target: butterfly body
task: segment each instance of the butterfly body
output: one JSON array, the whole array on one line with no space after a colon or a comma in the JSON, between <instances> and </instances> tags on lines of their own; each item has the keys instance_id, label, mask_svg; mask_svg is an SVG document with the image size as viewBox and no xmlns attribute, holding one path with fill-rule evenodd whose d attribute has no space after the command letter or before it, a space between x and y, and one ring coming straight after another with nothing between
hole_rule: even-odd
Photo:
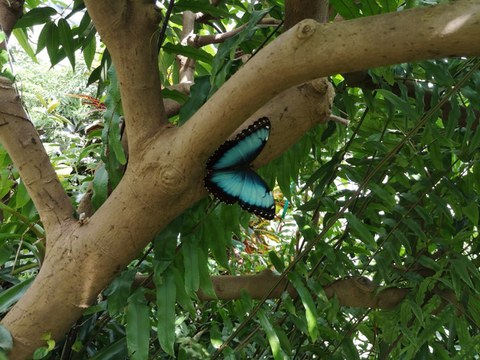
<instances>
[{"instance_id":1,"label":"butterfly body","mask_svg":"<svg viewBox=\"0 0 480 360\"><path fill-rule=\"evenodd\" d=\"M204 182L208 190L222 201L231 205L237 201L242 208L259 216L269 219L273 219L275 209L273 196L267 185L263 180L251 167L251 163L260 153L263 149L269 136L270 128L270 121L265 117L258 120L248 128L244 130L233 140L228 140L223 144L219 148L209 159L206 166L207 172Z\"/></svg>"}]
</instances>

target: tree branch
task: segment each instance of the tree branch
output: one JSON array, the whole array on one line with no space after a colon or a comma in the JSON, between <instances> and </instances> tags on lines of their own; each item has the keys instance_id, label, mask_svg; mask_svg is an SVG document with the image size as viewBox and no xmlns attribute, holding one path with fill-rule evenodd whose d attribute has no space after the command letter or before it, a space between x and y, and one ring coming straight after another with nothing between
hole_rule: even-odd
<instances>
[{"instance_id":1,"label":"tree branch","mask_svg":"<svg viewBox=\"0 0 480 360\"><path fill-rule=\"evenodd\" d=\"M194 83L195 60L179 54L176 58L178 64L179 70L179 83ZM182 16L182 30L180 42L183 45L187 45L189 37L193 34L195 22L195 14L190 11L185 11Z\"/></svg>"},{"instance_id":2,"label":"tree branch","mask_svg":"<svg viewBox=\"0 0 480 360\"><path fill-rule=\"evenodd\" d=\"M393 287L383 288L372 283L368 278L361 276L352 277L339 279L322 287L328 299L336 298L341 306L362 308L393 310L413 289ZM198 298L203 301L226 300L237 300L242 298L242 292L246 293L253 299L261 300L269 292L272 285L277 282L279 276L268 269L260 273L238 276L212 276L211 279L216 298L207 295L200 289L197 293ZM292 298L297 297L297 292L287 279L283 279L269 296L270 299L279 299L286 290ZM453 292L434 288L432 293L441 297L444 302L451 304L460 311L465 311ZM134 283L141 286L149 276L143 275L136 275ZM150 289L154 289L153 281L143 285Z\"/></svg>"},{"instance_id":3,"label":"tree branch","mask_svg":"<svg viewBox=\"0 0 480 360\"><path fill-rule=\"evenodd\" d=\"M223 85L197 113L179 130L184 141L199 150L205 160L243 120L247 118L280 91L295 84L312 78L324 76L335 73L352 71L395 63L452 55L480 55L480 4L472 0L466 0L438 6L411 10L331 24L319 24L311 20L305 20L279 37L261 51ZM283 128L277 119L273 119L272 128ZM269 142L281 141L273 133ZM405 36L398 36L400 30Z\"/></svg>"},{"instance_id":4,"label":"tree branch","mask_svg":"<svg viewBox=\"0 0 480 360\"><path fill-rule=\"evenodd\" d=\"M221 43L234 36L242 31L246 28L245 24L239 27L223 33L219 34L205 35L191 34L187 39L187 44L197 48L207 45L212 44ZM278 26L280 22L278 20L271 18L260 20L257 25L274 25Z\"/></svg>"},{"instance_id":5,"label":"tree branch","mask_svg":"<svg viewBox=\"0 0 480 360\"><path fill-rule=\"evenodd\" d=\"M9 80L5 78L0 78L0 141L6 149L19 172L22 180L26 187L34 203L47 234L56 230L67 220L72 218L73 210L70 201L59 180L51 164L50 160L34 127L28 118L22 106L20 99Z\"/></svg>"},{"instance_id":6,"label":"tree branch","mask_svg":"<svg viewBox=\"0 0 480 360\"><path fill-rule=\"evenodd\" d=\"M23 12L23 8L24 0L11 0L7 1L0 1L0 19L1 29L6 35L8 39L18 19L22 16Z\"/></svg>"},{"instance_id":7,"label":"tree branch","mask_svg":"<svg viewBox=\"0 0 480 360\"><path fill-rule=\"evenodd\" d=\"M162 127L169 126L166 116L161 95L161 87L158 69L158 56L156 36L157 28L160 18L160 14L153 1L130 0L106 1L102 0L86 0L85 3L95 25L110 53L119 79L123 109L126 121L126 126L129 142L129 163L139 160L141 149L147 140Z\"/></svg>"}]
</instances>

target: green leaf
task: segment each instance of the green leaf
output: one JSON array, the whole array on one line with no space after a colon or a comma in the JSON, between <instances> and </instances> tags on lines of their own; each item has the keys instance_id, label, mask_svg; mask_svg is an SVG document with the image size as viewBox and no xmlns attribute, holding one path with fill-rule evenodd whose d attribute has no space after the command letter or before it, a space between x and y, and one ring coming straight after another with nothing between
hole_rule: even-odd
<instances>
[{"instance_id":1,"label":"green leaf","mask_svg":"<svg viewBox=\"0 0 480 360\"><path fill-rule=\"evenodd\" d=\"M30 197L24 183L20 181L17 191L15 195L15 205L16 209L19 209L27 205L27 204L30 200Z\"/></svg>"},{"instance_id":2,"label":"green leaf","mask_svg":"<svg viewBox=\"0 0 480 360\"><path fill-rule=\"evenodd\" d=\"M283 262L278 256L275 251L270 251L268 254L271 262L275 268L278 272L282 272L284 270L285 266Z\"/></svg>"},{"instance_id":3,"label":"green leaf","mask_svg":"<svg viewBox=\"0 0 480 360\"><path fill-rule=\"evenodd\" d=\"M15 37L20 45L31 59L36 63L38 63L38 61L35 55L35 53L32 47L31 46L26 32L25 29L19 28L15 28L12 32Z\"/></svg>"},{"instance_id":4,"label":"green leaf","mask_svg":"<svg viewBox=\"0 0 480 360\"><path fill-rule=\"evenodd\" d=\"M133 283L136 272L135 268L125 271L119 276L115 279L105 291L105 295L107 296L107 306L108 312L110 316L114 316L124 309L127 304L127 301L130 295L132 283Z\"/></svg>"},{"instance_id":5,"label":"green leaf","mask_svg":"<svg viewBox=\"0 0 480 360\"><path fill-rule=\"evenodd\" d=\"M155 274L154 281L156 286L157 308L157 318L158 320L157 333L160 344L163 350L169 355L174 356L175 330L175 314L176 292L175 277L174 272L170 269L168 269L160 275Z\"/></svg>"},{"instance_id":6,"label":"green leaf","mask_svg":"<svg viewBox=\"0 0 480 360\"><path fill-rule=\"evenodd\" d=\"M195 79L195 84L191 87L190 92L190 97L185 103L180 110L179 116L180 118L180 123L182 124L188 120L206 101L211 88L209 76L203 76Z\"/></svg>"},{"instance_id":7,"label":"green leaf","mask_svg":"<svg viewBox=\"0 0 480 360\"><path fill-rule=\"evenodd\" d=\"M352 337L348 336L346 336L343 340L341 345L342 353L344 354L345 358L346 359L350 359L354 360L356 359L360 359L360 358L357 347L354 343Z\"/></svg>"},{"instance_id":8,"label":"green leaf","mask_svg":"<svg viewBox=\"0 0 480 360\"><path fill-rule=\"evenodd\" d=\"M28 288L35 278L32 277L17 284L5 290L0 293L0 313L4 313L21 298Z\"/></svg>"},{"instance_id":9,"label":"green leaf","mask_svg":"<svg viewBox=\"0 0 480 360\"><path fill-rule=\"evenodd\" d=\"M473 135L470 141L469 148L469 152L472 154L478 153L480 145L480 130L479 132L477 127L477 130L473 132Z\"/></svg>"},{"instance_id":10,"label":"green leaf","mask_svg":"<svg viewBox=\"0 0 480 360\"><path fill-rule=\"evenodd\" d=\"M380 1L382 8L385 10L382 12L391 12L396 11L398 4L397 5L397 0L382 0Z\"/></svg>"},{"instance_id":11,"label":"green leaf","mask_svg":"<svg viewBox=\"0 0 480 360\"><path fill-rule=\"evenodd\" d=\"M85 63L88 69L90 69L96 53L96 48L97 44L96 43L96 38L94 34L89 41L84 45L82 49Z\"/></svg>"},{"instance_id":12,"label":"green leaf","mask_svg":"<svg viewBox=\"0 0 480 360\"><path fill-rule=\"evenodd\" d=\"M286 354L282 351L279 338L276 333L272 325L265 314L264 310L259 310L257 314L261 325L266 335L272 351L273 356L275 360L280 360L287 359Z\"/></svg>"},{"instance_id":13,"label":"green leaf","mask_svg":"<svg viewBox=\"0 0 480 360\"><path fill-rule=\"evenodd\" d=\"M107 108L104 114L104 121L105 125L102 132L102 139L105 149L102 159L105 163L109 176L109 184L112 188L112 190L118 185L123 175L123 167L126 163L126 158L121 140L121 134L120 123L123 112L121 104L121 97L119 85L115 70L112 65L108 71L108 75L110 82L108 89L108 94L105 100L105 104Z\"/></svg>"},{"instance_id":14,"label":"green leaf","mask_svg":"<svg viewBox=\"0 0 480 360\"><path fill-rule=\"evenodd\" d=\"M49 56L51 64L54 65L58 63L61 59L59 51L60 42L59 37L59 33L58 28L56 24L52 22L49 26L46 40L46 44L47 52Z\"/></svg>"},{"instance_id":15,"label":"green leaf","mask_svg":"<svg viewBox=\"0 0 480 360\"><path fill-rule=\"evenodd\" d=\"M181 104L184 104L189 98L189 96L180 92L176 90L172 90L165 88L166 89L162 89L162 94L164 98L168 98L173 100Z\"/></svg>"},{"instance_id":16,"label":"green leaf","mask_svg":"<svg viewBox=\"0 0 480 360\"><path fill-rule=\"evenodd\" d=\"M13 346L13 339L10 333L6 327L0 324L0 349L7 351L9 351Z\"/></svg>"},{"instance_id":17,"label":"green leaf","mask_svg":"<svg viewBox=\"0 0 480 360\"><path fill-rule=\"evenodd\" d=\"M198 268L200 283L200 289L208 296L215 299L217 298L216 293L213 287L213 285L209 271L208 264L208 257L202 246L198 250L198 260L199 268Z\"/></svg>"},{"instance_id":18,"label":"green leaf","mask_svg":"<svg viewBox=\"0 0 480 360\"><path fill-rule=\"evenodd\" d=\"M468 269L468 261L470 261L466 258L463 258L459 259L452 259L451 262L451 271L455 272L461 279L462 281L472 289L475 290L476 288L473 283L470 276Z\"/></svg>"},{"instance_id":19,"label":"green leaf","mask_svg":"<svg viewBox=\"0 0 480 360\"><path fill-rule=\"evenodd\" d=\"M186 57L207 63L209 63L213 60L213 56L205 51L201 49L194 48L190 46L185 46L178 44L165 43L162 47L163 51L167 53L182 55Z\"/></svg>"},{"instance_id":20,"label":"green leaf","mask_svg":"<svg viewBox=\"0 0 480 360\"><path fill-rule=\"evenodd\" d=\"M48 347L44 346L38 348L34 351L33 358L35 360L43 359L45 357L49 354L49 350Z\"/></svg>"},{"instance_id":21,"label":"green leaf","mask_svg":"<svg viewBox=\"0 0 480 360\"><path fill-rule=\"evenodd\" d=\"M303 283L302 279L300 277L297 273L292 272L288 274L288 278L292 283L295 289L299 295L302 301L303 305L305 309L305 313L307 322L308 332L313 342L317 340L319 333L317 323L317 317L318 317L314 301L310 293Z\"/></svg>"},{"instance_id":22,"label":"green leaf","mask_svg":"<svg viewBox=\"0 0 480 360\"><path fill-rule=\"evenodd\" d=\"M59 41L63 47L73 69L75 71L75 51L73 35L72 31L69 24L67 20L62 18L58 21L58 25Z\"/></svg>"},{"instance_id":23,"label":"green leaf","mask_svg":"<svg viewBox=\"0 0 480 360\"><path fill-rule=\"evenodd\" d=\"M185 290L185 286L184 275L176 266L173 270L175 275L176 293L176 300L179 305L193 316L196 316L196 309L192 301L192 297L188 295ZM196 293L193 297L196 299Z\"/></svg>"},{"instance_id":24,"label":"green leaf","mask_svg":"<svg viewBox=\"0 0 480 360\"><path fill-rule=\"evenodd\" d=\"M463 213L464 213L473 225L476 226L479 224L479 204L475 201L470 201L468 205L462 208ZM476 132L480 133L480 130Z\"/></svg>"},{"instance_id":25,"label":"green leaf","mask_svg":"<svg viewBox=\"0 0 480 360\"><path fill-rule=\"evenodd\" d=\"M92 204L96 210L104 203L108 196L108 174L106 170L104 164L95 170L95 175L93 181L93 189Z\"/></svg>"},{"instance_id":26,"label":"green leaf","mask_svg":"<svg viewBox=\"0 0 480 360\"><path fill-rule=\"evenodd\" d=\"M436 272L437 272L442 270L442 268L436 261L429 257L422 255L420 255L417 260L421 265L425 267L433 270Z\"/></svg>"},{"instance_id":27,"label":"green leaf","mask_svg":"<svg viewBox=\"0 0 480 360\"><path fill-rule=\"evenodd\" d=\"M351 19L356 18L361 16L359 9L356 5L356 3L348 0L331 0L330 3L341 16L346 19Z\"/></svg>"},{"instance_id":28,"label":"green leaf","mask_svg":"<svg viewBox=\"0 0 480 360\"><path fill-rule=\"evenodd\" d=\"M198 249L198 242L194 236L188 236L182 239L182 250L184 263L185 275L185 290L190 296L194 296L195 292L199 289L200 283L200 278L198 270L199 266Z\"/></svg>"},{"instance_id":29,"label":"green leaf","mask_svg":"<svg viewBox=\"0 0 480 360\"><path fill-rule=\"evenodd\" d=\"M150 327L150 319L149 308L146 301L143 287L138 289L129 297L126 312L126 326L127 346L129 355L129 359L136 360L147 360L149 355Z\"/></svg>"},{"instance_id":30,"label":"green leaf","mask_svg":"<svg viewBox=\"0 0 480 360\"><path fill-rule=\"evenodd\" d=\"M15 24L15 29L31 27L31 26L46 23L50 21L51 17L57 14L57 12L54 8L46 6L47 7L37 7L33 8L21 17Z\"/></svg>"},{"instance_id":31,"label":"green leaf","mask_svg":"<svg viewBox=\"0 0 480 360\"><path fill-rule=\"evenodd\" d=\"M420 305L413 301L409 300L408 299L410 307L412 311L415 316L416 320L420 323L421 326L425 326L424 313Z\"/></svg>"},{"instance_id":32,"label":"green leaf","mask_svg":"<svg viewBox=\"0 0 480 360\"><path fill-rule=\"evenodd\" d=\"M208 1L202 0L193 1L185 0L180 0L175 3L175 10L179 12L183 12L188 10L195 13L199 12L209 14L215 17L223 18L226 17L226 18L230 17L230 13L225 9L219 6L211 5Z\"/></svg>"},{"instance_id":33,"label":"green leaf","mask_svg":"<svg viewBox=\"0 0 480 360\"><path fill-rule=\"evenodd\" d=\"M127 342L126 337L122 337L117 341L103 348L92 357L88 359L92 360L110 360L127 359Z\"/></svg>"},{"instance_id":34,"label":"green leaf","mask_svg":"<svg viewBox=\"0 0 480 360\"><path fill-rule=\"evenodd\" d=\"M395 94L390 91L383 89L378 89L377 92L378 94L382 95L385 99L391 103L399 110L410 118L412 119L416 119L417 115L414 110L407 101L401 98Z\"/></svg>"},{"instance_id":35,"label":"green leaf","mask_svg":"<svg viewBox=\"0 0 480 360\"><path fill-rule=\"evenodd\" d=\"M363 242L368 246L375 250L376 244L373 236L367 226L357 218L354 214L350 213L345 213L345 217L352 229L352 232Z\"/></svg>"},{"instance_id":36,"label":"green leaf","mask_svg":"<svg viewBox=\"0 0 480 360\"><path fill-rule=\"evenodd\" d=\"M223 227L219 227L218 224L223 222L212 213L205 222L204 228L205 232L204 236L206 236L208 244L215 258L219 264L225 268L228 268L228 263L227 248L230 244L227 243L227 238L230 234L227 233Z\"/></svg>"}]
</instances>

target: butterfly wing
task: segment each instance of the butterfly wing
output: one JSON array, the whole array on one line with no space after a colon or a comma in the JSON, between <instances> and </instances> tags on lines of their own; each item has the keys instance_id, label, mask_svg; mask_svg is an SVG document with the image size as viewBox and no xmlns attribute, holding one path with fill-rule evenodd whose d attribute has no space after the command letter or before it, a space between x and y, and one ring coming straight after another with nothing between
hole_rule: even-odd
<instances>
[{"instance_id":1,"label":"butterfly wing","mask_svg":"<svg viewBox=\"0 0 480 360\"><path fill-rule=\"evenodd\" d=\"M226 203L231 204L238 201L239 205L244 209L257 215L269 219L273 219L275 214L274 198L267 185L260 176L250 169L241 169L239 170L221 170L209 173L205 179L205 185L213 194Z\"/></svg>"},{"instance_id":2,"label":"butterfly wing","mask_svg":"<svg viewBox=\"0 0 480 360\"><path fill-rule=\"evenodd\" d=\"M229 204L237 202L244 209L264 218L273 219L275 212L274 199L271 192L266 184L260 176L250 169L250 164L258 155L264 147L269 135L270 129L270 122L268 118L263 117L243 131L233 140L226 141L212 156L207 163L207 174L205 178L205 185L209 191L222 201Z\"/></svg>"},{"instance_id":3,"label":"butterfly wing","mask_svg":"<svg viewBox=\"0 0 480 360\"><path fill-rule=\"evenodd\" d=\"M264 117L258 120L253 124L243 131L233 140L229 140L222 144L212 156L207 163L207 171L225 169L244 165L247 166L256 158L263 149L269 136L270 128L270 122L268 118Z\"/></svg>"}]
</instances>

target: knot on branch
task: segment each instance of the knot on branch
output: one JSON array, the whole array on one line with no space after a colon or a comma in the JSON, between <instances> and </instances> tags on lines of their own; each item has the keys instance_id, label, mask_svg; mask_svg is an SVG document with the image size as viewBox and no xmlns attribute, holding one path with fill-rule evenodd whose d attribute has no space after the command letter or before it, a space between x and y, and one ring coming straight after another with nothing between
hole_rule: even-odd
<instances>
[{"instance_id":1,"label":"knot on branch","mask_svg":"<svg viewBox=\"0 0 480 360\"><path fill-rule=\"evenodd\" d=\"M315 33L316 29L317 22L311 19L308 19L298 23L296 31L296 37L299 39L304 39L310 37Z\"/></svg>"},{"instance_id":2,"label":"knot on branch","mask_svg":"<svg viewBox=\"0 0 480 360\"><path fill-rule=\"evenodd\" d=\"M171 164L168 164L161 168L159 174L160 190L165 193L170 194L177 194L182 192L186 186L186 179L184 175L178 168Z\"/></svg>"}]
</instances>

